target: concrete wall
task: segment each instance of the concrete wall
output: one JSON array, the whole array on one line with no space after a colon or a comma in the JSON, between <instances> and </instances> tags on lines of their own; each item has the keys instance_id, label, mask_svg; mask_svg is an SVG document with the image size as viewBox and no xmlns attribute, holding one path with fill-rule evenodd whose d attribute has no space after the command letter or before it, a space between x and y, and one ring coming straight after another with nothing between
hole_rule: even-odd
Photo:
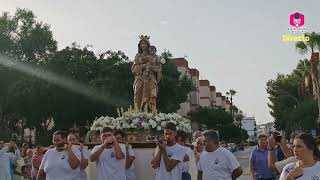
<instances>
[{"instance_id":1,"label":"concrete wall","mask_svg":"<svg viewBox=\"0 0 320 180\"><path fill-rule=\"evenodd\" d=\"M248 135L251 136L255 136L255 131L256 125L255 118L253 117L244 117L242 121L241 122L241 128L247 131Z\"/></svg>"},{"instance_id":2,"label":"concrete wall","mask_svg":"<svg viewBox=\"0 0 320 180\"><path fill-rule=\"evenodd\" d=\"M216 100L216 106L222 107L222 97L218 97L217 95Z\"/></svg>"},{"instance_id":3,"label":"concrete wall","mask_svg":"<svg viewBox=\"0 0 320 180\"><path fill-rule=\"evenodd\" d=\"M210 91L209 82L204 80L203 80L200 81L199 92L200 99L199 100L199 105L203 107L209 107L211 106L210 99ZM204 83L202 84L201 85L201 81Z\"/></svg>"},{"instance_id":4,"label":"concrete wall","mask_svg":"<svg viewBox=\"0 0 320 180\"><path fill-rule=\"evenodd\" d=\"M211 103L213 106L216 105L216 91L214 90L210 90L210 99Z\"/></svg>"}]
</instances>

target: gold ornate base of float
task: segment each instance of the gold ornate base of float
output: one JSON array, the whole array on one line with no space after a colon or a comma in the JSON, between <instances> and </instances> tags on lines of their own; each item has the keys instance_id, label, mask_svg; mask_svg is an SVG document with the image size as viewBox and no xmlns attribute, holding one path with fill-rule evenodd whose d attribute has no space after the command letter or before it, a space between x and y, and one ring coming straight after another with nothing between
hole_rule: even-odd
<instances>
[{"instance_id":1,"label":"gold ornate base of float","mask_svg":"<svg viewBox=\"0 0 320 180\"><path fill-rule=\"evenodd\" d=\"M129 142L149 142L156 141L160 135L160 134L161 133L148 130L139 130L135 131L130 131L124 132L127 134L127 138Z\"/></svg>"}]
</instances>

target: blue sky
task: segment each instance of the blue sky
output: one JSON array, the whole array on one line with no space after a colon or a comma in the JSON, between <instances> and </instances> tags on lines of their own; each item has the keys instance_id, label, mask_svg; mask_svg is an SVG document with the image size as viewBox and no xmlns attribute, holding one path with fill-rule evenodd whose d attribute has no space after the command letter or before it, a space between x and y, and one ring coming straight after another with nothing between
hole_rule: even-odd
<instances>
[{"instance_id":1,"label":"blue sky","mask_svg":"<svg viewBox=\"0 0 320 180\"><path fill-rule=\"evenodd\" d=\"M139 34L147 34L151 36L151 42L161 51L167 49L171 51L175 57L182 57L187 56L189 67L196 68L200 71L200 78L209 80L212 85L216 86L218 90L224 93L231 88L235 89L238 93L234 99L235 103L249 116L254 115L258 123L268 122L273 120L269 113L267 94L265 90L266 81L276 77L277 73L289 73L296 65L298 60L309 56L301 56L294 50L294 43L288 42L282 42L282 35L288 34L289 20L289 14L297 11L305 15L305 26L308 31L320 32L320 19L319 14L320 0L303 1L299 0L254 0L219 0L151 0L73 0L0 0L0 10L13 13L17 7L31 9L40 20L50 24L55 38L59 43L59 49L76 42L83 46L88 44L92 45L95 52L107 50L122 50L132 59L136 53Z\"/></svg>"}]
</instances>

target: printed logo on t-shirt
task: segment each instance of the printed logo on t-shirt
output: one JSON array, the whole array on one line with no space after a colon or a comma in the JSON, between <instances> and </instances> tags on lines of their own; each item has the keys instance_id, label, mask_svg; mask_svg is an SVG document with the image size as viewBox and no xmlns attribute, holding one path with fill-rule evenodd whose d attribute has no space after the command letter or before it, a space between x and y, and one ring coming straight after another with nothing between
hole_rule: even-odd
<instances>
[{"instance_id":1,"label":"printed logo on t-shirt","mask_svg":"<svg viewBox=\"0 0 320 180\"><path fill-rule=\"evenodd\" d=\"M173 154L174 153L168 153L168 157L171 158Z\"/></svg>"},{"instance_id":2,"label":"printed logo on t-shirt","mask_svg":"<svg viewBox=\"0 0 320 180\"><path fill-rule=\"evenodd\" d=\"M115 156L114 152L111 153L111 158L114 158Z\"/></svg>"},{"instance_id":3,"label":"printed logo on t-shirt","mask_svg":"<svg viewBox=\"0 0 320 180\"><path fill-rule=\"evenodd\" d=\"M295 168L294 167L294 166L289 167L291 166L289 166L285 171L287 173L288 173Z\"/></svg>"},{"instance_id":4,"label":"printed logo on t-shirt","mask_svg":"<svg viewBox=\"0 0 320 180\"><path fill-rule=\"evenodd\" d=\"M65 159L65 155L63 154L61 158L62 160Z\"/></svg>"},{"instance_id":5,"label":"printed logo on t-shirt","mask_svg":"<svg viewBox=\"0 0 320 180\"><path fill-rule=\"evenodd\" d=\"M219 162L219 160L217 158L214 163L216 166Z\"/></svg>"},{"instance_id":6,"label":"printed logo on t-shirt","mask_svg":"<svg viewBox=\"0 0 320 180\"><path fill-rule=\"evenodd\" d=\"M316 175L315 175L310 179L315 180L320 180L320 177Z\"/></svg>"}]
</instances>

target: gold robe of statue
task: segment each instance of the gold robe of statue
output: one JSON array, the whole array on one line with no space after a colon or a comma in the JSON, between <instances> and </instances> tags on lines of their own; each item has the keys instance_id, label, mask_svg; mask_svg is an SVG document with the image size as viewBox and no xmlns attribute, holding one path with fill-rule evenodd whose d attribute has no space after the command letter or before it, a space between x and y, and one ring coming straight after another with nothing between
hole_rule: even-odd
<instances>
[{"instance_id":1,"label":"gold robe of statue","mask_svg":"<svg viewBox=\"0 0 320 180\"><path fill-rule=\"evenodd\" d=\"M134 106L136 111L146 110L146 111L150 110L153 112L157 112L156 103L158 92L158 82L160 81L162 74L162 69L159 56L156 55L156 50L155 46L150 46L149 36L140 36L140 41L138 45L138 52L134 59L134 63L131 69L135 78L133 85L134 93Z\"/></svg>"}]
</instances>

